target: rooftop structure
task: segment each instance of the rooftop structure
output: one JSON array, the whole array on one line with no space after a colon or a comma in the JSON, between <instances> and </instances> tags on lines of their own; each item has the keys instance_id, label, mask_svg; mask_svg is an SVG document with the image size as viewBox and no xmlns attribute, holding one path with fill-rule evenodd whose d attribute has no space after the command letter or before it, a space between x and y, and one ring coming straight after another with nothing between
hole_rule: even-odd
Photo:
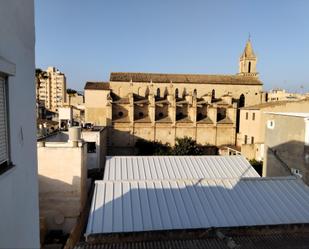
<instances>
[{"instance_id":1,"label":"rooftop structure","mask_svg":"<svg viewBox=\"0 0 309 249\"><path fill-rule=\"evenodd\" d=\"M295 177L287 177L285 178L253 178L231 179L161 180L117 181L96 181L95 189L86 232L87 237L91 236L133 232L160 231L170 230L224 228L292 224L309 224L309 187Z\"/></svg>"},{"instance_id":2,"label":"rooftop structure","mask_svg":"<svg viewBox=\"0 0 309 249\"><path fill-rule=\"evenodd\" d=\"M245 158L241 156L113 156L107 158L105 167L104 180L110 180L114 181L121 180L141 180L150 179L154 180L177 179L188 179L211 178L219 179L224 178L255 177L259 177L259 175Z\"/></svg>"}]
</instances>

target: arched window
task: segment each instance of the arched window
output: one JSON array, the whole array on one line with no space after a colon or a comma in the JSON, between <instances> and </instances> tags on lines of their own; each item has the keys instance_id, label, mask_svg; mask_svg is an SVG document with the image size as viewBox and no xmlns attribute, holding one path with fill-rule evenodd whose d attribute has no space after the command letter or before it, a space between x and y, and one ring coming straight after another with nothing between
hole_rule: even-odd
<instances>
[{"instance_id":1,"label":"arched window","mask_svg":"<svg viewBox=\"0 0 309 249\"><path fill-rule=\"evenodd\" d=\"M142 88L140 87L138 87L138 92L136 93L140 96L142 96Z\"/></svg>"},{"instance_id":2,"label":"arched window","mask_svg":"<svg viewBox=\"0 0 309 249\"><path fill-rule=\"evenodd\" d=\"M160 97L160 89L158 87L156 96L159 97Z\"/></svg>"},{"instance_id":3,"label":"arched window","mask_svg":"<svg viewBox=\"0 0 309 249\"><path fill-rule=\"evenodd\" d=\"M239 100L239 108L240 108L245 106L245 98L244 94L241 94Z\"/></svg>"},{"instance_id":4,"label":"arched window","mask_svg":"<svg viewBox=\"0 0 309 249\"><path fill-rule=\"evenodd\" d=\"M178 98L179 94L179 91L177 87L175 90L175 98Z\"/></svg>"},{"instance_id":5,"label":"arched window","mask_svg":"<svg viewBox=\"0 0 309 249\"><path fill-rule=\"evenodd\" d=\"M193 94L193 96L197 97L197 89L194 89Z\"/></svg>"},{"instance_id":6,"label":"arched window","mask_svg":"<svg viewBox=\"0 0 309 249\"><path fill-rule=\"evenodd\" d=\"M212 100L216 99L215 98L215 90L213 88L212 93Z\"/></svg>"},{"instance_id":7,"label":"arched window","mask_svg":"<svg viewBox=\"0 0 309 249\"><path fill-rule=\"evenodd\" d=\"M248 67L248 73L252 72L251 71L251 62L249 62Z\"/></svg>"},{"instance_id":8,"label":"arched window","mask_svg":"<svg viewBox=\"0 0 309 249\"><path fill-rule=\"evenodd\" d=\"M166 98L168 94L168 91L166 87L165 86L164 93L164 98Z\"/></svg>"}]
</instances>

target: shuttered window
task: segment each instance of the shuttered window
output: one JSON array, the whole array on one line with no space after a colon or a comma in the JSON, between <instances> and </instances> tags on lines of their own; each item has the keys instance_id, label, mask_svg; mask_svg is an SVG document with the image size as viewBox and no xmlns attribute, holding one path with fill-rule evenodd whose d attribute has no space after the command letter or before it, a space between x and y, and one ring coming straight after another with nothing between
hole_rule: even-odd
<instances>
[{"instance_id":1,"label":"shuttered window","mask_svg":"<svg viewBox=\"0 0 309 249\"><path fill-rule=\"evenodd\" d=\"M4 78L0 76L0 172L2 167L8 166L9 157L8 148L8 143L7 124L7 114L6 99L6 95L5 80Z\"/></svg>"}]
</instances>

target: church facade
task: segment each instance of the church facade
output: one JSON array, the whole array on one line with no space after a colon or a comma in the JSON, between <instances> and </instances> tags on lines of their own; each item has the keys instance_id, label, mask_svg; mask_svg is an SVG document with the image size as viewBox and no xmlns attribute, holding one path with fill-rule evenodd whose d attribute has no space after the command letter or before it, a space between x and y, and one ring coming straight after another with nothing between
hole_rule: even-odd
<instances>
[{"instance_id":1,"label":"church facade","mask_svg":"<svg viewBox=\"0 0 309 249\"><path fill-rule=\"evenodd\" d=\"M85 121L98 125L107 126L109 130L108 143L111 154L132 153L136 141L140 138L174 145L176 138L187 136L191 137L200 144L223 145L235 145L238 117L238 108L262 103L262 83L259 79L256 70L257 58L254 53L249 39L239 62L239 73L235 75L182 74L131 73L111 73L109 82L87 82L85 88Z\"/></svg>"}]
</instances>

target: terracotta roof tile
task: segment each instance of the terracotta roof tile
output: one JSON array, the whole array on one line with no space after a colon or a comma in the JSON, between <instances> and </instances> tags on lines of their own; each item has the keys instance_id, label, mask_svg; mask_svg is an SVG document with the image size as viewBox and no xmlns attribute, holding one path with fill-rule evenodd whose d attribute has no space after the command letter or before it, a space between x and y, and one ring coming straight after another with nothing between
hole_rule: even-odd
<instances>
[{"instance_id":1,"label":"terracotta roof tile","mask_svg":"<svg viewBox=\"0 0 309 249\"><path fill-rule=\"evenodd\" d=\"M113 72L110 76L110 81L130 82L131 80L134 82L144 82L167 83L183 83L220 84L232 84L236 85L240 84L245 85L262 85L262 82L258 78L253 76L231 75L219 75L197 74L171 74L149 73L135 73L117 72Z\"/></svg>"},{"instance_id":2,"label":"terracotta roof tile","mask_svg":"<svg viewBox=\"0 0 309 249\"><path fill-rule=\"evenodd\" d=\"M84 88L86 90L109 90L109 83L107 82L86 82L86 84Z\"/></svg>"}]
</instances>

